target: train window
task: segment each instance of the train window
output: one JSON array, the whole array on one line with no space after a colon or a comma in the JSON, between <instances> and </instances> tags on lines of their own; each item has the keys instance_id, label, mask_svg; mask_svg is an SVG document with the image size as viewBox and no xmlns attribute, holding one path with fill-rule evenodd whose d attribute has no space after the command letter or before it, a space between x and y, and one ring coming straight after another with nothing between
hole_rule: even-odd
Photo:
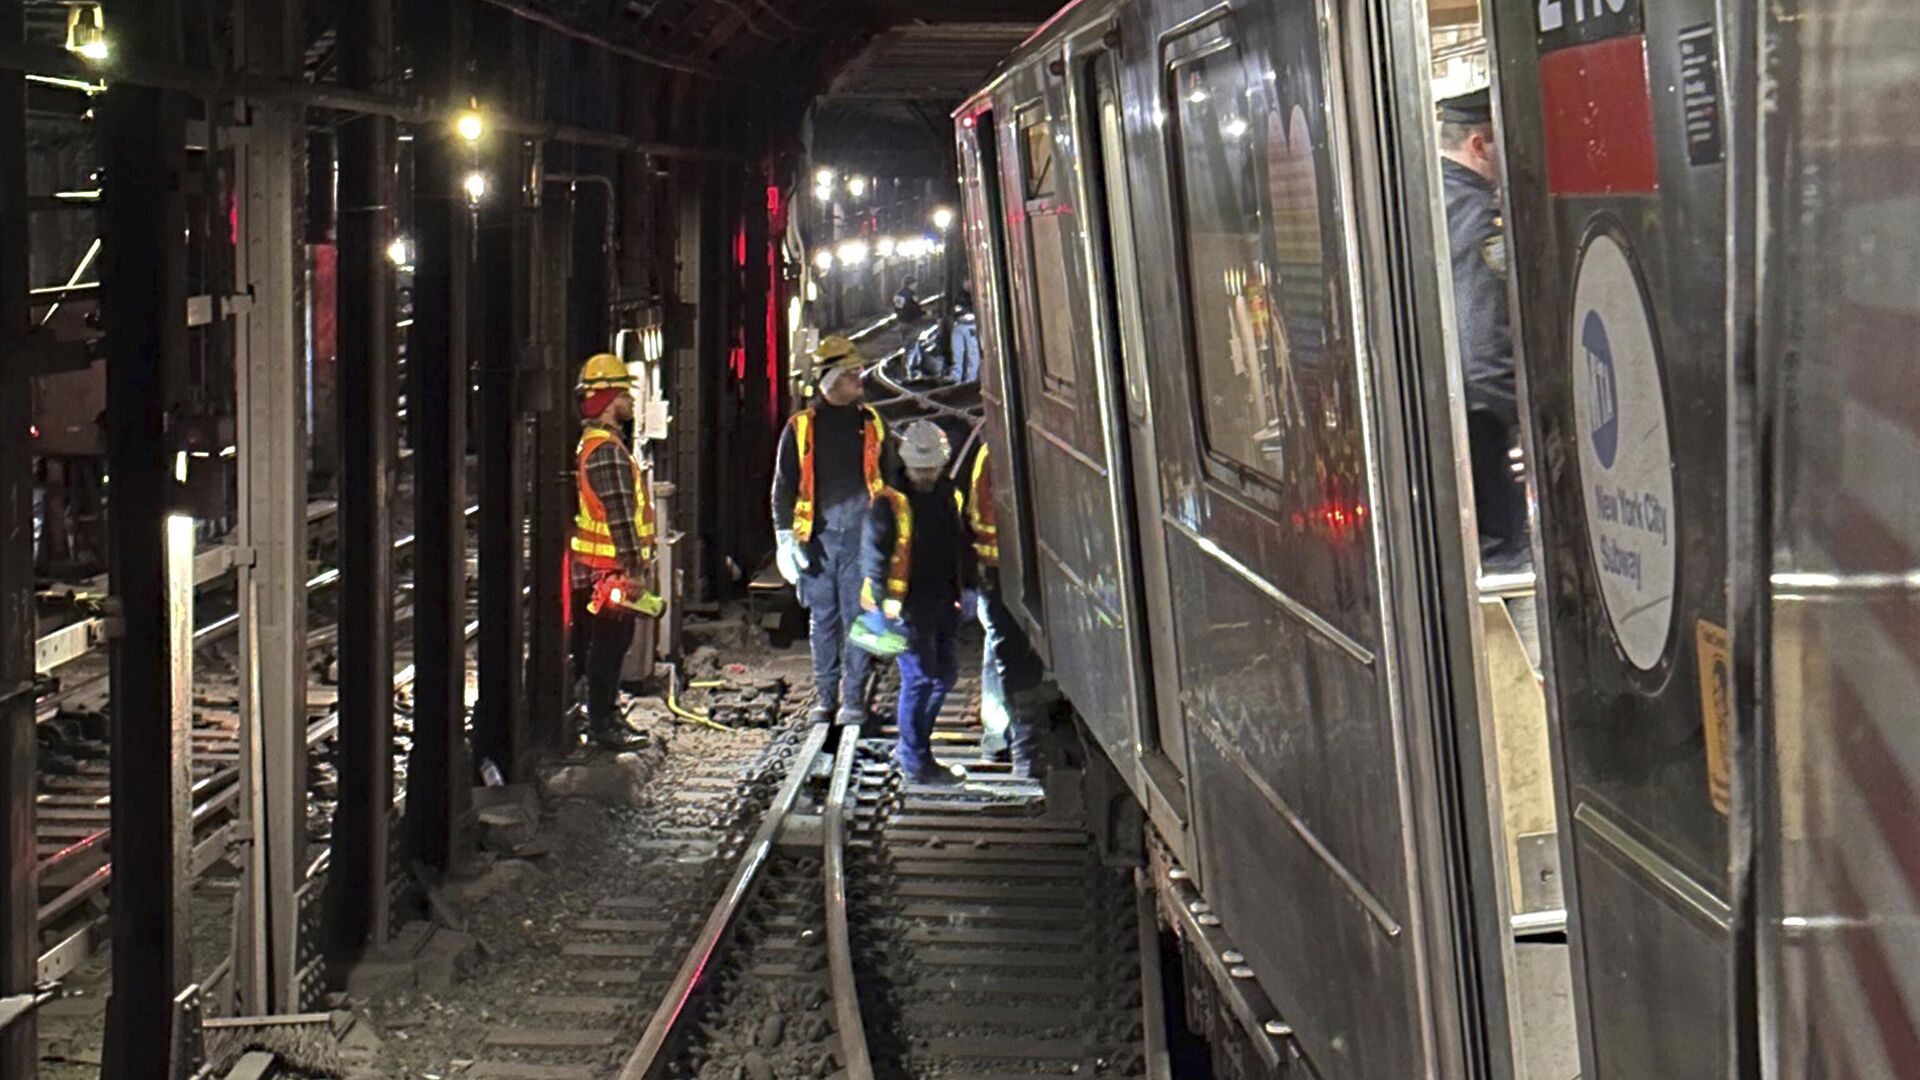
<instances>
[{"instance_id":1,"label":"train window","mask_svg":"<svg viewBox=\"0 0 1920 1080\"><path fill-rule=\"evenodd\" d=\"M1203 432L1210 451L1243 468L1276 479L1281 476L1286 440L1281 421L1288 356L1270 295L1271 286L1262 233L1261 187L1255 171L1256 105L1248 90L1241 53L1216 27L1198 33L1211 36L1169 64L1169 89L1177 123L1177 154L1195 357L1202 409Z\"/></svg>"},{"instance_id":2,"label":"train window","mask_svg":"<svg viewBox=\"0 0 1920 1080\"><path fill-rule=\"evenodd\" d=\"M1052 198L1056 191L1056 181L1054 169L1054 150L1052 126L1046 117L1043 107L1036 105L1023 110L1019 115L1018 122L1022 145L1025 188L1025 198L1029 201Z\"/></svg>"},{"instance_id":3,"label":"train window","mask_svg":"<svg viewBox=\"0 0 1920 1080\"><path fill-rule=\"evenodd\" d=\"M1065 398L1071 397L1077 344L1073 329L1073 302L1067 278L1070 271L1066 208L1058 206L1053 129L1042 104L1034 104L1018 113L1024 184L1028 248L1034 294L1029 305L1041 360L1043 386L1048 393Z\"/></svg>"}]
</instances>

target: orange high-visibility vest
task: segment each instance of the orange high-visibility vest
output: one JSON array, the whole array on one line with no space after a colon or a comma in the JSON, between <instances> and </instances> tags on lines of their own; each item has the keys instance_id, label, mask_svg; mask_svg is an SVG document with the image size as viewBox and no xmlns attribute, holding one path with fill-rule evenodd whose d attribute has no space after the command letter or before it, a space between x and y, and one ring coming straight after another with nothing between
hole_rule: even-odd
<instances>
[{"instance_id":1,"label":"orange high-visibility vest","mask_svg":"<svg viewBox=\"0 0 1920 1080\"><path fill-rule=\"evenodd\" d=\"M621 569L618 550L614 543L604 503L590 483L587 467L589 457L602 443L612 441L624 448L617 435L606 427L591 424L583 431L577 452L577 474L578 508L570 548L576 561L596 571L612 571ZM640 546L639 558L653 558L656 531L652 504L648 496L646 479L637 460L627 454L632 471L636 501L635 527Z\"/></svg>"},{"instance_id":2,"label":"orange high-visibility vest","mask_svg":"<svg viewBox=\"0 0 1920 1080\"><path fill-rule=\"evenodd\" d=\"M798 487L793 512L792 531L803 544L813 532L815 507L814 409L809 408L795 415L793 421L799 469ZM867 416L863 426L863 466L865 483L870 497L877 497L885 487L881 472L881 458L884 445L885 427L877 411L870 407L861 406Z\"/></svg>"},{"instance_id":3,"label":"orange high-visibility vest","mask_svg":"<svg viewBox=\"0 0 1920 1080\"><path fill-rule=\"evenodd\" d=\"M997 519L993 499L991 471L986 467L987 447L983 442L975 454L969 482L966 503L967 520L971 531L974 551L981 566L987 568L997 568L999 555L997 540Z\"/></svg>"},{"instance_id":4,"label":"orange high-visibility vest","mask_svg":"<svg viewBox=\"0 0 1920 1080\"><path fill-rule=\"evenodd\" d=\"M874 495L875 500L884 500L892 507L895 524L895 534L884 587L884 600L893 602L894 614L908 597L914 536L913 513L909 497L904 492L883 485ZM874 597L872 580L862 582L861 602L866 611L881 610L881 598ZM964 513L964 500L962 492L955 488L953 495L956 511Z\"/></svg>"}]
</instances>

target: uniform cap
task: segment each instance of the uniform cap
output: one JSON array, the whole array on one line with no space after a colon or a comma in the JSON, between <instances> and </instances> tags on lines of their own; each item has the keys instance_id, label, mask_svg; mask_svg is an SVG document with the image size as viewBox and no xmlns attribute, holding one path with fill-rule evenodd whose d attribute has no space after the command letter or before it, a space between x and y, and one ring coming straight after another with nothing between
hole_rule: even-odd
<instances>
[{"instance_id":1,"label":"uniform cap","mask_svg":"<svg viewBox=\"0 0 1920 1080\"><path fill-rule=\"evenodd\" d=\"M1489 89L1484 87L1475 91L1437 101L1437 114L1439 122L1474 125L1488 124L1492 122L1492 107Z\"/></svg>"},{"instance_id":2,"label":"uniform cap","mask_svg":"<svg viewBox=\"0 0 1920 1080\"><path fill-rule=\"evenodd\" d=\"M900 456L903 465L912 468L939 468L946 465L951 455L950 443L946 434L937 424L929 420L920 420L909 426L903 434Z\"/></svg>"}]
</instances>

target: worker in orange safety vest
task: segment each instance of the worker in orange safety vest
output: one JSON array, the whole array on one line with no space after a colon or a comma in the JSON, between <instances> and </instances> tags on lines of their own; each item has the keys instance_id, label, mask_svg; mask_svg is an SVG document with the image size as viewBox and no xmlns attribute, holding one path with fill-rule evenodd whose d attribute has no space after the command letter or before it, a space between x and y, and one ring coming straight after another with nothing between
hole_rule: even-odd
<instances>
[{"instance_id":1,"label":"worker in orange safety vest","mask_svg":"<svg viewBox=\"0 0 1920 1080\"><path fill-rule=\"evenodd\" d=\"M646 475L621 434L634 415L633 380L624 363L611 354L597 354L584 364L576 390L584 423L576 460L578 507L570 544L574 671L576 682L584 678L588 736L597 744L610 750L629 744L633 733L617 712L622 667L635 634L635 614L658 614L661 600L647 586L654 561L656 528Z\"/></svg>"},{"instance_id":2,"label":"worker in orange safety vest","mask_svg":"<svg viewBox=\"0 0 1920 1080\"><path fill-rule=\"evenodd\" d=\"M824 339L812 355L820 366L818 402L792 416L780 439L771 493L777 567L809 611L814 684L812 720L856 724L865 721L869 654L848 644L848 632L860 612L860 543L867 506L874 493L881 489L887 430L877 412L862 402L866 359L848 338L836 335Z\"/></svg>"}]
</instances>

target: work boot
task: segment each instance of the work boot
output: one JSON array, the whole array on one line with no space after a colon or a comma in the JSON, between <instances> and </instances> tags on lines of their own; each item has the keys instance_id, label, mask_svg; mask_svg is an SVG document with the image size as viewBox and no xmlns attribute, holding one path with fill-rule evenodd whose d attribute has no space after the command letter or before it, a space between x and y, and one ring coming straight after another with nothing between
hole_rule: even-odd
<instances>
[{"instance_id":1,"label":"work boot","mask_svg":"<svg viewBox=\"0 0 1920 1080\"><path fill-rule=\"evenodd\" d=\"M603 722L589 726L589 738L593 744L605 751L616 752L644 745L646 741L646 736L629 728L609 722Z\"/></svg>"},{"instance_id":2,"label":"work boot","mask_svg":"<svg viewBox=\"0 0 1920 1080\"><path fill-rule=\"evenodd\" d=\"M906 781L909 785L929 787L949 787L963 783L966 777L964 771L957 766L949 766L935 763L923 771L906 775Z\"/></svg>"},{"instance_id":3,"label":"work boot","mask_svg":"<svg viewBox=\"0 0 1920 1080\"><path fill-rule=\"evenodd\" d=\"M824 724L833 722L835 718L836 707L832 705L816 703L809 709L808 720L809 724Z\"/></svg>"},{"instance_id":4,"label":"work boot","mask_svg":"<svg viewBox=\"0 0 1920 1080\"><path fill-rule=\"evenodd\" d=\"M838 725L858 727L865 724L867 717L865 710L857 707L844 707L837 711L835 721Z\"/></svg>"}]
</instances>

